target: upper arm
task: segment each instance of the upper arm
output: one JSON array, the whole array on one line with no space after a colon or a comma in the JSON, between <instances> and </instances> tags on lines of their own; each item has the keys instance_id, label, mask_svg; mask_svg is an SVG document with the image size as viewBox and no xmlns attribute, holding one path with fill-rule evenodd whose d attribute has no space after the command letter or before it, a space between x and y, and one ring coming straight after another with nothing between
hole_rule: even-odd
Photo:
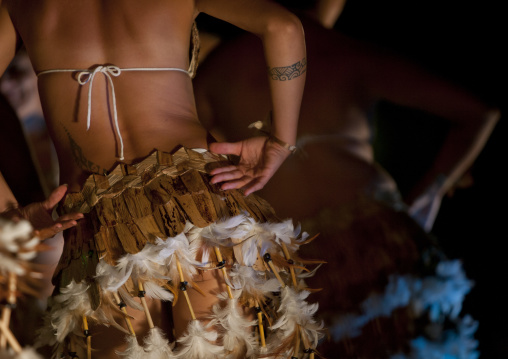
<instances>
[{"instance_id":1,"label":"upper arm","mask_svg":"<svg viewBox=\"0 0 508 359\"><path fill-rule=\"evenodd\" d=\"M196 0L196 7L199 12L203 12L207 14L230 23L245 30L260 36L264 35L268 32L276 30L277 27L284 26L288 24L299 24L298 18L283 7L273 2L265 0Z\"/></svg>"},{"instance_id":2,"label":"upper arm","mask_svg":"<svg viewBox=\"0 0 508 359\"><path fill-rule=\"evenodd\" d=\"M368 68L365 82L372 95L400 105L414 108L428 112L446 119L454 125L471 125L478 126L482 120L490 121L489 113L493 109L473 94L461 87L446 79L436 75L422 67L395 56L386 56L382 54L373 53L369 56L365 56Z\"/></svg>"},{"instance_id":3,"label":"upper arm","mask_svg":"<svg viewBox=\"0 0 508 359\"><path fill-rule=\"evenodd\" d=\"M5 5L0 1L0 75L4 73L9 64L12 60L16 52L17 44L17 34Z\"/></svg>"}]
</instances>

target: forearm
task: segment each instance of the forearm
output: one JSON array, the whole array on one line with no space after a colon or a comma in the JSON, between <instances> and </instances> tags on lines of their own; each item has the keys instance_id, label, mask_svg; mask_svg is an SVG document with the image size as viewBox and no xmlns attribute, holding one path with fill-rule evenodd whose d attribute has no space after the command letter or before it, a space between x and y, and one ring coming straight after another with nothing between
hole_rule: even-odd
<instances>
[{"instance_id":1,"label":"forearm","mask_svg":"<svg viewBox=\"0 0 508 359\"><path fill-rule=\"evenodd\" d=\"M272 102L272 134L281 140L291 145L296 144L297 127L305 81L307 64L303 29L300 22L295 16L291 15L276 25L271 26L262 37L267 65Z\"/></svg>"},{"instance_id":2,"label":"forearm","mask_svg":"<svg viewBox=\"0 0 508 359\"><path fill-rule=\"evenodd\" d=\"M494 127L499 117L499 112L488 105L472 93L423 69L400 58L376 52L366 52L365 56L371 59L378 66L370 66L365 69L368 75L364 77L370 81L366 84L374 97L379 97L400 105L421 110L438 116L449 123L449 131L434 160L432 165L427 172L411 190L405 199L409 204L420 195L432 184L439 179L439 195L444 195L460 178L469 168L482 150Z\"/></svg>"},{"instance_id":3,"label":"forearm","mask_svg":"<svg viewBox=\"0 0 508 359\"><path fill-rule=\"evenodd\" d=\"M437 181L439 186L439 195L444 196L460 179L471 166L478 156L486 143L499 118L499 112L496 110L485 110L482 116L475 119L477 120L458 124L456 123L452 126L431 167L420 181L416 184L407 197L406 200L410 205L413 200L421 194L428 188Z\"/></svg>"},{"instance_id":4,"label":"forearm","mask_svg":"<svg viewBox=\"0 0 508 359\"><path fill-rule=\"evenodd\" d=\"M197 10L231 23L260 37L263 43L268 70L270 77L270 87L272 98L273 119L272 128L272 134L290 145L295 145L298 118L305 79L306 62L305 41L303 30L300 20L286 9L272 1L256 0L238 0L234 1L226 0L196 0Z\"/></svg>"}]
</instances>

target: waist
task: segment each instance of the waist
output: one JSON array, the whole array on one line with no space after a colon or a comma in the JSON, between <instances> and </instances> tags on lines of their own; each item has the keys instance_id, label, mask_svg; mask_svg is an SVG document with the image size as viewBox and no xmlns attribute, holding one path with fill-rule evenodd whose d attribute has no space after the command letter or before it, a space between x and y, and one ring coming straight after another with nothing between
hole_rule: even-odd
<instances>
[{"instance_id":1,"label":"waist","mask_svg":"<svg viewBox=\"0 0 508 359\"><path fill-rule=\"evenodd\" d=\"M149 117L140 117L140 121L124 130L125 151L124 160L120 161L115 155L116 143L109 135L109 131L101 131L100 126L95 126L88 132L84 132L79 124L69 122L70 128L61 127L55 143L60 165L60 182L69 184L69 189L77 190L90 174L101 174L108 173L120 162L128 164L137 163L140 159L144 158L156 149L161 151L172 152L180 146L184 146L188 148L208 148L207 131L196 121L186 121L186 123L175 126L173 122L169 120L162 121L154 120ZM143 126L144 121L149 123Z\"/></svg>"}]
</instances>

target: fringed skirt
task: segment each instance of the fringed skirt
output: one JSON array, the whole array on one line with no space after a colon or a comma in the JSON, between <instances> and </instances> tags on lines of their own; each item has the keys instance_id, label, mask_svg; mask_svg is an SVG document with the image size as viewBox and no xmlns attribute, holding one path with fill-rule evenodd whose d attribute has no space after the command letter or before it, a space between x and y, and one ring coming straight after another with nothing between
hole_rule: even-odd
<instances>
[{"instance_id":1,"label":"fringed skirt","mask_svg":"<svg viewBox=\"0 0 508 359\"><path fill-rule=\"evenodd\" d=\"M305 249L306 256L318 255L328 263L313 280L312 284L323 289L315 297L320 306L319 313L329 331L329 339L320 344L320 351L326 358L368 358L391 359L424 358L473 358L477 356L474 334L477 324L471 317L461 312L463 300L472 287L472 283L466 276L460 260L450 260L439 247L434 237L428 234L405 212L368 197L363 197L353 203L332 209L323 209L317 216L302 221L302 226L311 232L319 230L319 240L309 244Z\"/></svg>"},{"instance_id":2,"label":"fringed skirt","mask_svg":"<svg viewBox=\"0 0 508 359\"><path fill-rule=\"evenodd\" d=\"M316 266L307 263L296 254L299 246L310 241L291 220L279 221L268 203L254 195L245 196L238 190L224 191L210 183L209 171L226 159L205 151L182 148L172 154L157 151L135 165L119 164L109 175L93 175L88 178L81 192L68 194L63 205L63 213L82 212L86 217L66 233L63 252L54 276L55 292L50 301L44 328L40 331L40 343L55 345L55 357L75 358L78 347L86 348L88 358L92 357L93 335L89 328L90 322L118 327L119 333L124 332L129 345L126 351L118 354L126 358L255 358L259 357L302 358L304 354L312 358L321 334L321 325L313 319L318 305L305 302L309 293L304 282ZM147 307L145 297L171 301L186 300L190 318L187 329L174 345L154 324ZM197 318L188 295L200 287L192 280L203 271L213 271L220 274L227 291L217 294L218 303L210 307L207 324ZM137 338L128 315L124 314L125 324L116 322L114 315L126 312L126 306L145 311L150 334L145 338ZM252 308L253 315L245 316L246 308Z\"/></svg>"}]
</instances>

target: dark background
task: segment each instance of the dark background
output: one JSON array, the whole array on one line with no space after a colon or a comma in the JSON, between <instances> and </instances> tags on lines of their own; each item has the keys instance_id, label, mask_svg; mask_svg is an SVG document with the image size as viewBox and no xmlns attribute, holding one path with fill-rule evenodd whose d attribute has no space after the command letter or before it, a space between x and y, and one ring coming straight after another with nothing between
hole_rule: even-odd
<instances>
[{"instance_id":1,"label":"dark background","mask_svg":"<svg viewBox=\"0 0 508 359\"><path fill-rule=\"evenodd\" d=\"M472 315L480 324L476 337L479 341L480 359L508 358L508 291L504 289L506 269L504 265L506 256L505 245L507 238L504 228L507 212L505 208L508 199L505 176L505 142L507 130L503 114L508 110L506 105L507 85L506 26L505 15L501 8L502 2L490 1L477 2L401 0L349 0L335 28L353 37L375 43L394 51L467 88L488 102L501 109L502 117L487 144L471 170L474 181L471 187L455 191L452 197L445 198L433 232L451 258L462 258L468 277L475 281L475 287L467 297L463 308L464 312ZM429 158L434 143L440 140L441 130L439 120L427 114L381 102L376 112L378 133L381 138L378 159L397 180L402 190L408 186Z\"/></svg>"}]
</instances>

